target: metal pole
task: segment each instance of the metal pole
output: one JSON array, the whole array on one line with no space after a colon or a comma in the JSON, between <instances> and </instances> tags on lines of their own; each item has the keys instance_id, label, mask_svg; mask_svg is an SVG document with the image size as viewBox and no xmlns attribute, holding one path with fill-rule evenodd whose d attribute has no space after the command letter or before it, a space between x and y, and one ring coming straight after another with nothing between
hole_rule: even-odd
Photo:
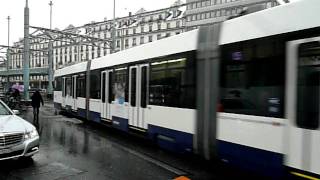
<instances>
[{"instance_id":1,"label":"metal pole","mask_svg":"<svg viewBox=\"0 0 320 180\"><path fill-rule=\"evenodd\" d=\"M48 59L48 72L49 70L48 75L48 98L51 98L53 93L53 43L51 39L49 40ZM49 4L50 6L50 31L52 28L52 6L53 4L51 0Z\"/></svg>"},{"instance_id":2,"label":"metal pole","mask_svg":"<svg viewBox=\"0 0 320 180\"><path fill-rule=\"evenodd\" d=\"M28 0L26 0L26 5L24 9L24 71L23 69L24 74L23 78L24 84L24 94L25 100L29 100L29 90L28 92L29 86L29 61L30 49L29 32L29 15Z\"/></svg>"},{"instance_id":3,"label":"metal pole","mask_svg":"<svg viewBox=\"0 0 320 180\"><path fill-rule=\"evenodd\" d=\"M48 80L48 97L51 98L53 93L53 43L51 39L49 42L49 49L48 56L49 54L48 60L49 58L49 64L48 68L49 70L48 75L49 73Z\"/></svg>"},{"instance_id":4,"label":"metal pole","mask_svg":"<svg viewBox=\"0 0 320 180\"><path fill-rule=\"evenodd\" d=\"M50 6L50 29L52 29L52 7L53 5L52 0L51 0L49 4Z\"/></svg>"},{"instance_id":5,"label":"metal pole","mask_svg":"<svg viewBox=\"0 0 320 180\"><path fill-rule=\"evenodd\" d=\"M115 9L116 5L115 4L115 0L114 1L113 16L113 25L111 34L112 38L111 49L111 53L114 53L115 51L115 41L116 37L115 39L116 34L115 30L116 30L115 13Z\"/></svg>"},{"instance_id":6,"label":"metal pole","mask_svg":"<svg viewBox=\"0 0 320 180\"><path fill-rule=\"evenodd\" d=\"M10 42L10 16L7 17L8 23L8 39L7 46L8 44L7 51L7 61L6 65L7 73L7 77L6 90L8 90L10 86L9 85L9 71L10 55L10 46L9 48Z\"/></svg>"}]
</instances>

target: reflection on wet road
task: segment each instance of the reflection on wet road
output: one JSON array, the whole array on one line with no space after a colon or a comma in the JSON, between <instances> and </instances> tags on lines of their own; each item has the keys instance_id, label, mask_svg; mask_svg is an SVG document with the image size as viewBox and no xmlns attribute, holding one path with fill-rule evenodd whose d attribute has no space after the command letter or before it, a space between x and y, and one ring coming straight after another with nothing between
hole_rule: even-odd
<instances>
[{"instance_id":1,"label":"reflection on wet road","mask_svg":"<svg viewBox=\"0 0 320 180\"><path fill-rule=\"evenodd\" d=\"M0 162L0 179L18 180L22 179L31 180L72 179L86 179L90 180L121 179L137 179L141 180L146 179L157 179L161 180L172 179L181 175L184 175L192 179L221 179L217 175L220 170L211 164L196 160L198 158L188 158L164 151L156 147L148 141L141 138L134 137L116 130L89 123L85 123L77 119L61 115L54 115L53 104L48 104L41 108L40 117L40 122L38 128L40 136L40 152L31 159L15 160L4 161ZM20 115L32 123L32 109Z\"/></svg>"},{"instance_id":2,"label":"reflection on wet road","mask_svg":"<svg viewBox=\"0 0 320 180\"><path fill-rule=\"evenodd\" d=\"M6 167L0 171L3 180L4 178L11 179L82 179L147 179L167 179L176 175L173 173L146 161L128 152L119 146L95 133L90 129L84 127L87 125L82 125L82 121L72 118L68 118L61 115L55 116L51 112L50 108L46 106L41 111L39 127L39 133L41 138L40 153L34 156L33 160L17 160L1 162L0 165ZM22 116L32 123L31 109L28 110L30 111Z\"/></svg>"}]
</instances>

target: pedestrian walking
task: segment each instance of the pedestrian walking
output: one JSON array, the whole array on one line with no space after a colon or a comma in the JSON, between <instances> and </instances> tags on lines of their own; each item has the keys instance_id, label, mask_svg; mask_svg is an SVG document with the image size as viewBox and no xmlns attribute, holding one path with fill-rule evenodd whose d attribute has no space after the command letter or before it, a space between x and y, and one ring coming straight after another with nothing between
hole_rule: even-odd
<instances>
[{"instance_id":1,"label":"pedestrian walking","mask_svg":"<svg viewBox=\"0 0 320 180\"><path fill-rule=\"evenodd\" d=\"M41 102L43 107L44 103L41 95L39 91L37 89L33 94L31 98L32 99L32 103L30 104L32 104L34 117L33 122L36 124L40 123L39 122L39 112L40 104Z\"/></svg>"}]
</instances>

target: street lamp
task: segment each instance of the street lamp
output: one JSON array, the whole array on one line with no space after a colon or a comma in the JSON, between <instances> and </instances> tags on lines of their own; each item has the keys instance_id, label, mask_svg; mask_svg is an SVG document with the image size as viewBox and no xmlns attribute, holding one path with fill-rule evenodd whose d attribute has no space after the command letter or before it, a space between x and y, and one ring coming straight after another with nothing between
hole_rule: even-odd
<instances>
[{"instance_id":1,"label":"street lamp","mask_svg":"<svg viewBox=\"0 0 320 180\"><path fill-rule=\"evenodd\" d=\"M50 0L49 7L50 5L50 29L52 29L52 8L53 4L52 0Z\"/></svg>"},{"instance_id":2,"label":"street lamp","mask_svg":"<svg viewBox=\"0 0 320 180\"><path fill-rule=\"evenodd\" d=\"M8 23L8 38L7 47L8 45L7 50L7 61L6 65L7 73L7 77L6 90L10 89L9 88L9 68L10 52L10 46L9 48L10 42L10 16L7 17Z\"/></svg>"},{"instance_id":3,"label":"street lamp","mask_svg":"<svg viewBox=\"0 0 320 180\"><path fill-rule=\"evenodd\" d=\"M28 0L26 0L26 4L24 10L24 49L23 58L24 62L23 65L23 73L24 91L24 96L25 100L29 100L29 76L30 78L29 64L30 58L29 60L30 53L30 49L29 30L29 13Z\"/></svg>"},{"instance_id":4,"label":"street lamp","mask_svg":"<svg viewBox=\"0 0 320 180\"><path fill-rule=\"evenodd\" d=\"M52 98L53 90L53 42L50 38L49 42L48 53L48 66L49 70L48 75L48 97L51 98ZM49 7L50 5L50 31L52 28L52 7L53 5L52 0L50 0Z\"/></svg>"}]
</instances>

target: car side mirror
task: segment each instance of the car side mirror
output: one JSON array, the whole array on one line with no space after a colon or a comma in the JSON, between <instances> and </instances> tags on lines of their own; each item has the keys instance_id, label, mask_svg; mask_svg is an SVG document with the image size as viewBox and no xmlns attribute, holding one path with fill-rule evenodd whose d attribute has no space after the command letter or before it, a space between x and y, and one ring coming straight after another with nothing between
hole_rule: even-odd
<instances>
[{"instance_id":1,"label":"car side mirror","mask_svg":"<svg viewBox=\"0 0 320 180\"><path fill-rule=\"evenodd\" d=\"M19 110L12 110L14 115L19 115L20 114Z\"/></svg>"}]
</instances>

